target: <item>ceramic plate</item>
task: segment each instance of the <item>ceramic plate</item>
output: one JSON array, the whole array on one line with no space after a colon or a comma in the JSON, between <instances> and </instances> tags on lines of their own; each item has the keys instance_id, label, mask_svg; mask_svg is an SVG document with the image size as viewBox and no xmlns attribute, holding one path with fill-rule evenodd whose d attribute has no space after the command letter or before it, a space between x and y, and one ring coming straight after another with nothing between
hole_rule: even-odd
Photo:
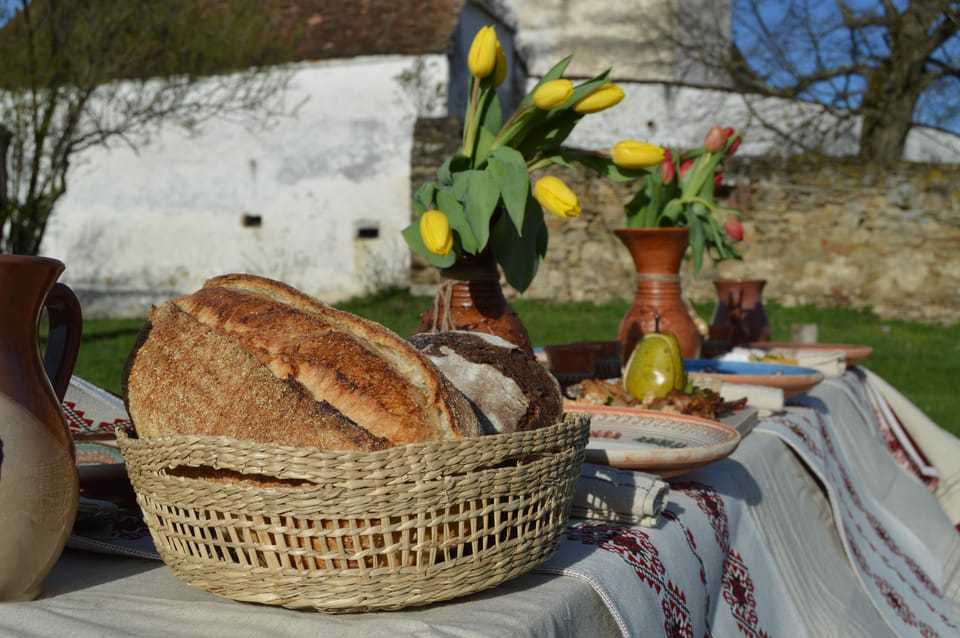
<instances>
[{"instance_id":1,"label":"ceramic plate","mask_svg":"<svg viewBox=\"0 0 960 638\"><path fill-rule=\"evenodd\" d=\"M697 417L631 408L577 405L565 409L575 412L587 412L591 414L591 436L586 449L586 462L630 470L640 470L668 478L689 472L730 455L740 442L740 435L734 428L719 422Z\"/></svg>"},{"instance_id":2,"label":"ceramic plate","mask_svg":"<svg viewBox=\"0 0 960 638\"><path fill-rule=\"evenodd\" d=\"M77 465L83 466L88 465L113 464L123 463L123 459L122 454L116 445L109 445L104 443L84 441L76 441L75 444Z\"/></svg>"},{"instance_id":3,"label":"ceramic plate","mask_svg":"<svg viewBox=\"0 0 960 638\"><path fill-rule=\"evenodd\" d=\"M791 365L754 362L740 362L709 359L688 359L683 361L685 370L692 375L720 379L726 383L755 385L781 388L786 398L792 397L807 392L824 379L824 374L815 369Z\"/></svg>"},{"instance_id":4,"label":"ceramic plate","mask_svg":"<svg viewBox=\"0 0 960 638\"><path fill-rule=\"evenodd\" d=\"M766 350L777 349L786 349L816 351L835 351L839 350L844 352L847 366L855 365L872 353L873 348L869 346L858 345L854 344L839 344L817 343L812 344L783 342L755 342L748 344L748 347L756 349Z\"/></svg>"}]
</instances>

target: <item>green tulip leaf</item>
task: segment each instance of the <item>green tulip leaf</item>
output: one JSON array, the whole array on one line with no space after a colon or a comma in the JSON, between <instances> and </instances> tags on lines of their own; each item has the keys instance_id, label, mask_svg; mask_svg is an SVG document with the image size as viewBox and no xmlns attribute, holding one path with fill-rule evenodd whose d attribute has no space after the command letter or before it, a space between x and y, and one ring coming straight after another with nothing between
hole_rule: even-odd
<instances>
[{"instance_id":1,"label":"green tulip leaf","mask_svg":"<svg viewBox=\"0 0 960 638\"><path fill-rule=\"evenodd\" d=\"M452 175L456 173L470 168L470 159L462 153L456 153L445 161L439 168L437 172L438 180L439 185L444 185L448 186L453 183L453 179Z\"/></svg>"},{"instance_id":2,"label":"green tulip leaf","mask_svg":"<svg viewBox=\"0 0 960 638\"><path fill-rule=\"evenodd\" d=\"M478 137L476 147L476 152L474 158L473 166L478 167L482 165L486 162L495 138L495 134L485 128L481 128L478 132Z\"/></svg>"},{"instance_id":3,"label":"green tulip leaf","mask_svg":"<svg viewBox=\"0 0 960 638\"><path fill-rule=\"evenodd\" d=\"M414 207L414 211L418 216L427 210L434 208L434 199L437 189L436 183L432 182L426 182L417 189L413 199Z\"/></svg>"},{"instance_id":4,"label":"green tulip leaf","mask_svg":"<svg viewBox=\"0 0 960 638\"><path fill-rule=\"evenodd\" d=\"M530 127L529 131L522 141L518 141L515 148L528 158L532 157L538 153L550 154L559 153L563 142L583 116L570 109L556 109L548 113L539 124Z\"/></svg>"},{"instance_id":5,"label":"green tulip leaf","mask_svg":"<svg viewBox=\"0 0 960 638\"><path fill-rule=\"evenodd\" d=\"M578 163L594 171L600 175L615 182L625 182L635 180L643 177L651 172L647 169L628 169L617 166L610 156L594 152L581 152L571 153L562 149L558 157L552 154L548 159L554 163L573 168L574 163Z\"/></svg>"},{"instance_id":6,"label":"green tulip leaf","mask_svg":"<svg viewBox=\"0 0 960 638\"><path fill-rule=\"evenodd\" d=\"M508 215L518 232L522 232L522 228L525 210L530 190L530 178L523 155L514 149L507 147L501 147L494 150L488 159L488 170L497 185Z\"/></svg>"},{"instance_id":7,"label":"green tulip leaf","mask_svg":"<svg viewBox=\"0 0 960 638\"><path fill-rule=\"evenodd\" d=\"M495 212L500 199L500 192L496 179L489 171L471 170L455 175L455 190L463 192L464 213L476 242L478 251L486 247L490 234L490 222Z\"/></svg>"},{"instance_id":8,"label":"green tulip leaf","mask_svg":"<svg viewBox=\"0 0 960 638\"><path fill-rule=\"evenodd\" d=\"M548 232L543 217L543 212L538 202L532 196L528 201L522 230L518 232L514 225L502 216L495 223L491 237L494 256L503 270L507 283L521 293L527 289L535 277L540 263L546 254L548 239Z\"/></svg>"},{"instance_id":9,"label":"green tulip leaf","mask_svg":"<svg viewBox=\"0 0 960 638\"><path fill-rule=\"evenodd\" d=\"M482 105L481 114L480 125L482 129L486 129L491 135L496 135L500 130L502 126L502 111L500 101L495 90L491 90L490 95L492 96L486 103Z\"/></svg>"},{"instance_id":10,"label":"green tulip leaf","mask_svg":"<svg viewBox=\"0 0 960 638\"><path fill-rule=\"evenodd\" d=\"M687 225L689 229L689 242L692 254L694 276L698 276L701 269L704 245L706 240L704 225L702 221L699 213L688 216ZM694 203L691 208L703 208L701 204ZM709 214L704 208L703 214Z\"/></svg>"},{"instance_id":11,"label":"green tulip leaf","mask_svg":"<svg viewBox=\"0 0 960 638\"><path fill-rule=\"evenodd\" d=\"M456 177L463 173L456 173L454 187L442 188L438 191L436 199L439 209L447 215L451 228L460 239L460 245L469 253L476 254L480 247L465 213L461 200L456 191Z\"/></svg>"}]
</instances>

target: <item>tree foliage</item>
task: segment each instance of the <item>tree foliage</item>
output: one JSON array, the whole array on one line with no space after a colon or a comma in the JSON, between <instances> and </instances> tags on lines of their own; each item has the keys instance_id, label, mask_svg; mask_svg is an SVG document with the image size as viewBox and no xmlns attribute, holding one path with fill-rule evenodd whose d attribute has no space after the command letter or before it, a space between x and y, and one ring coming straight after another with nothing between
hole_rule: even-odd
<instances>
[{"instance_id":1,"label":"tree foliage","mask_svg":"<svg viewBox=\"0 0 960 638\"><path fill-rule=\"evenodd\" d=\"M769 129L777 132L796 148L814 152L839 137L854 136L862 160L885 165L902 159L908 131L916 124L943 126L960 121L960 16L960 3L956 0L734 0L728 9L684 10L683 3L664 35L687 62L687 68L706 69L708 75L743 92L748 106L756 106L758 97L777 97L810 102L807 119L785 127L785 119L752 107L751 114Z\"/></svg>"},{"instance_id":2,"label":"tree foliage","mask_svg":"<svg viewBox=\"0 0 960 638\"><path fill-rule=\"evenodd\" d=\"M0 3L0 146L0 252L36 254L56 202L66 193L71 163L84 149L119 141L137 149L161 126L169 124L193 129L212 117L237 116L251 123L262 123L285 110L283 96L290 74L269 67L291 59L297 33L283 32L265 16L258 0L137 0L133 2L109 0L9 0Z\"/></svg>"}]
</instances>

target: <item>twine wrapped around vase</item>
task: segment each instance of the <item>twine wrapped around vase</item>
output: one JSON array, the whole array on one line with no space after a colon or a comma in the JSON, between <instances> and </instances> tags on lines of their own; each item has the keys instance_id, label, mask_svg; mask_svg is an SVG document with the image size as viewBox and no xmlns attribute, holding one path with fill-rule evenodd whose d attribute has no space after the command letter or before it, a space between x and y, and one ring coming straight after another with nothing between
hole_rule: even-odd
<instances>
[{"instance_id":1,"label":"twine wrapped around vase","mask_svg":"<svg viewBox=\"0 0 960 638\"><path fill-rule=\"evenodd\" d=\"M532 356L534 351L525 327L517 314L505 299L496 264L491 253L485 251L477 255L457 262L454 266L440 271L444 278L440 285L429 310L421 316L418 332L434 332L460 330L493 334L519 346Z\"/></svg>"}]
</instances>

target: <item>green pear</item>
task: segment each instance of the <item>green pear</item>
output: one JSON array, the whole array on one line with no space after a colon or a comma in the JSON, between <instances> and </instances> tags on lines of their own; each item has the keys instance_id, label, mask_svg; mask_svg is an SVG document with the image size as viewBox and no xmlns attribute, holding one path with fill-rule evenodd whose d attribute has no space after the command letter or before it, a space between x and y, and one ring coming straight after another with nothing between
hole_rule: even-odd
<instances>
[{"instance_id":1,"label":"green pear","mask_svg":"<svg viewBox=\"0 0 960 638\"><path fill-rule=\"evenodd\" d=\"M671 390L684 390L687 380L677 339L673 333L656 331L645 333L632 353L623 370L623 384L628 393L640 400L652 391L657 398L665 397Z\"/></svg>"}]
</instances>

